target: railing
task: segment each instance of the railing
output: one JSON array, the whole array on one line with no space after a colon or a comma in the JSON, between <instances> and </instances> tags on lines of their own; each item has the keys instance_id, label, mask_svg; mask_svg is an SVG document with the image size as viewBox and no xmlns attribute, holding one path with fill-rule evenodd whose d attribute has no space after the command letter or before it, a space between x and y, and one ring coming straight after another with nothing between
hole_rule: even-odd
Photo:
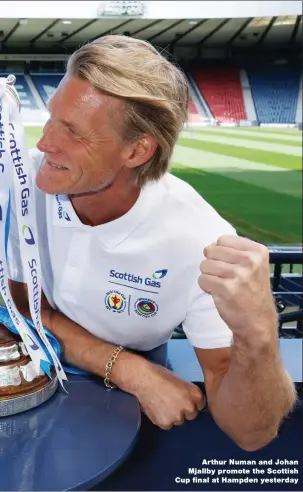
<instances>
[{"instance_id":1,"label":"railing","mask_svg":"<svg viewBox=\"0 0 303 492\"><path fill-rule=\"evenodd\" d=\"M303 338L303 305L302 294L303 288L302 273L293 273L294 265L303 265L303 253L302 246L269 246L270 258L270 263L275 267L271 279L272 290L276 301L277 309L279 313L279 338ZM282 272L284 265L289 265L289 273ZM287 324L294 323L291 325Z\"/></svg>"}]
</instances>

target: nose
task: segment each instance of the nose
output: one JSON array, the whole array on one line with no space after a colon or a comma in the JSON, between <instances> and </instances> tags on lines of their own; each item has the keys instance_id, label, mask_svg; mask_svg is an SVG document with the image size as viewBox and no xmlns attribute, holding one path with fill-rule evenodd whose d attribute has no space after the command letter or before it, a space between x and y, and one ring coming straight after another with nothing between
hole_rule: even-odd
<instances>
[{"instance_id":1,"label":"nose","mask_svg":"<svg viewBox=\"0 0 303 492\"><path fill-rule=\"evenodd\" d=\"M59 142L58 136L58 134L56 138L56 133L54 128L52 124L51 124L49 120L45 125L43 130L43 134L36 146L37 146L38 150L39 150L44 153L58 153L59 151L58 140Z\"/></svg>"}]
</instances>

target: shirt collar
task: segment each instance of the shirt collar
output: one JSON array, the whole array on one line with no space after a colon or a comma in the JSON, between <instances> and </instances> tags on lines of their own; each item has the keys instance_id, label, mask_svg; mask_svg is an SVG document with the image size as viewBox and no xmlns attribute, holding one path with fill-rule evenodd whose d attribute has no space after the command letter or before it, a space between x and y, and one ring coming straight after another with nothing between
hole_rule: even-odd
<instances>
[{"instance_id":1,"label":"shirt collar","mask_svg":"<svg viewBox=\"0 0 303 492\"><path fill-rule=\"evenodd\" d=\"M158 205L160 200L163 195L165 187L161 179L159 182L149 182L142 188L139 196L136 202L130 210L124 215L119 218L105 224L97 226L92 226L84 225L78 217L68 196L69 195L51 195L53 202L52 206L53 224L55 226L66 228L75 228L88 231L98 235L98 238L104 246L111 248L116 246L123 241L142 223L153 213L153 208Z\"/></svg>"}]
</instances>

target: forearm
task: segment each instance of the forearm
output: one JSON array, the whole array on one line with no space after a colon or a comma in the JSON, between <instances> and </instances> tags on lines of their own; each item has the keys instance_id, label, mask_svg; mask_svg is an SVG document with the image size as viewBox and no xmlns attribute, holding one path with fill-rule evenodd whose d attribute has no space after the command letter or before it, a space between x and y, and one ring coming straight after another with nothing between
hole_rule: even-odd
<instances>
[{"instance_id":1,"label":"forearm","mask_svg":"<svg viewBox=\"0 0 303 492\"><path fill-rule=\"evenodd\" d=\"M104 341L91 334L81 326L62 314L50 308L41 310L42 324L57 338L60 343L63 357L69 364L102 377L105 377L105 367L108 360L116 345ZM123 350L118 356L112 367L111 376L111 382L123 390L130 393L135 394L137 387L140 382L140 374L143 369L148 363L144 358L130 352ZM27 318L29 313L24 313Z\"/></svg>"},{"instance_id":2,"label":"forearm","mask_svg":"<svg viewBox=\"0 0 303 492\"><path fill-rule=\"evenodd\" d=\"M215 420L221 429L235 441L240 446L247 450L254 450L264 446L275 438L282 420L292 409L296 401L296 392L294 386L280 361L278 350L278 338L272 342L260 342L257 346L244 340L236 339L232 347L230 364L227 372L218 383L216 390L210 399L209 406Z\"/></svg>"}]
</instances>

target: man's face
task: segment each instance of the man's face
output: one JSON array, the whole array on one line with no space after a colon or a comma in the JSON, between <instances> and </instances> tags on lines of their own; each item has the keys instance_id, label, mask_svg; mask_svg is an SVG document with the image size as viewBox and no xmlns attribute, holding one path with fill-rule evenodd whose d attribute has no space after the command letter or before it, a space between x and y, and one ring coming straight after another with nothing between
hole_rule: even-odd
<instances>
[{"instance_id":1,"label":"man's face","mask_svg":"<svg viewBox=\"0 0 303 492\"><path fill-rule=\"evenodd\" d=\"M47 193L53 194L57 193L72 194L94 192L104 188L113 181L120 171L127 163L130 150L118 133L116 127L121 125L124 111L123 103L117 99L102 94L87 82L73 77L65 76L51 100L49 105L50 117L45 125L43 135L37 145L38 149L45 154L36 177L36 183L39 189ZM120 125L117 119L120 115Z\"/></svg>"}]
</instances>

